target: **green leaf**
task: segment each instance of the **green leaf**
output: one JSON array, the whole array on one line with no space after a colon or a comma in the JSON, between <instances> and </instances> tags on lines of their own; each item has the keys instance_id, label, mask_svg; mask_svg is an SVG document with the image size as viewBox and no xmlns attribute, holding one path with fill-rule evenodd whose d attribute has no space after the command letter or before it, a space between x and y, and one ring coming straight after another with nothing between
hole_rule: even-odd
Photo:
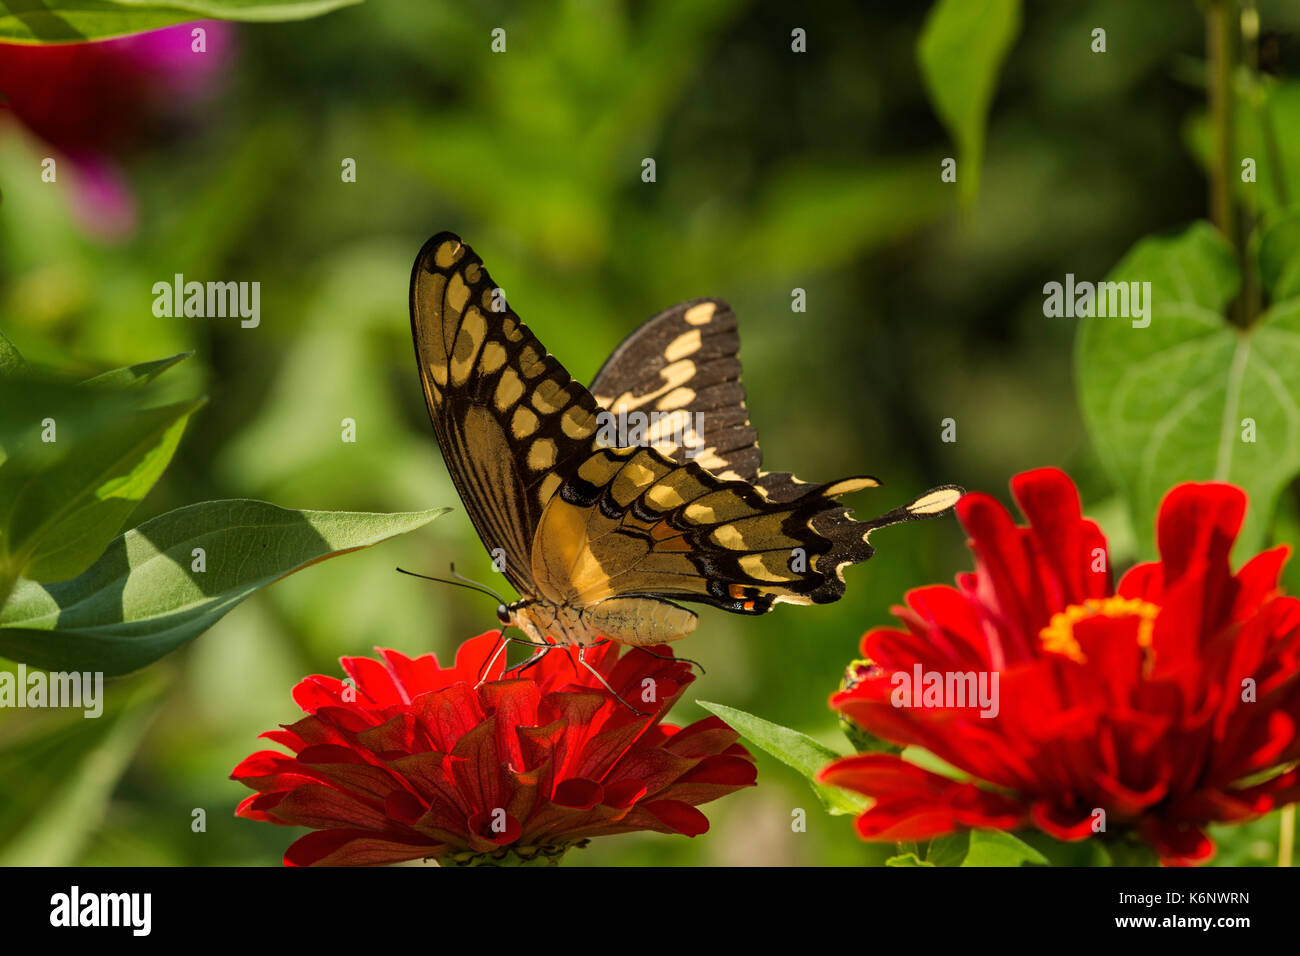
<instances>
[{"instance_id":1,"label":"green leaf","mask_svg":"<svg viewBox=\"0 0 1300 956\"><path fill-rule=\"evenodd\" d=\"M1246 331L1227 323L1222 311L1238 289L1239 273L1230 250L1210 224L1199 222L1173 238L1149 238L1139 242L1111 272L1110 280L1151 282L1150 326L1135 329L1129 319L1092 317L1081 320L1076 346L1077 382L1085 421L1103 464L1127 500L1142 555L1153 554L1154 522L1160 500L1174 484L1184 481L1225 480L1245 488L1251 502L1238 546L1239 558L1259 550L1280 489L1300 470L1300 298L1278 303Z\"/></svg>"},{"instance_id":2,"label":"green leaf","mask_svg":"<svg viewBox=\"0 0 1300 956\"><path fill-rule=\"evenodd\" d=\"M1026 863L1050 866L1050 861L1037 850L1011 834L995 830L971 830L934 838L922 849L910 844L900 844L898 854L886 861L886 866L917 867L1018 867Z\"/></svg>"},{"instance_id":3,"label":"green leaf","mask_svg":"<svg viewBox=\"0 0 1300 956\"><path fill-rule=\"evenodd\" d=\"M23 356L4 334L0 331L0 376L8 376L23 371L27 367Z\"/></svg>"},{"instance_id":4,"label":"green leaf","mask_svg":"<svg viewBox=\"0 0 1300 956\"><path fill-rule=\"evenodd\" d=\"M21 580L0 615L0 655L51 669L101 670L110 675L122 674L149 664L209 628L253 592L316 561L366 547L423 526L449 509L394 514L294 511L251 499L207 502L184 507L151 520L115 539L101 557L81 577L48 586ZM203 570L199 570L196 549L202 549Z\"/></svg>"},{"instance_id":5,"label":"green leaf","mask_svg":"<svg viewBox=\"0 0 1300 956\"><path fill-rule=\"evenodd\" d=\"M1259 271L1264 288L1275 301L1300 296L1300 207L1291 207L1269 217L1259 230L1257 256Z\"/></svg>"},{"instance_id":6,"label":"green leaf","mask_svg":"<svg viewBox=\"0 0 1300 956\"><path fill-rule=\"evenodd\" d=\"M197 19L218 19L255 22L287 21L309 18L361 2L357 0L160 0L43 0L39 3L17 3L0 1L0 41L38 43L71 42L98 39L155 29Z\"/></svg>"},{"instance_id":7,"label":"green leaf","mask_svg":"<svg viewBox=\"0 0 1300 956\"><path fill-rule=\"evenodd\" d=\"M867 798L855 793L816 782L816 776L827 764L843 756L805 734L767 721L746 712L719 704L697 700L699 705L719 717L739 733L748 741L804 776L827 810L833 815L860 814L867 806Z\"/></svg>"},{"instance_id":8,"label":"green leaf","mask_svg":"<svg viewBox=\"0 0 1300 956\"><path fill-rule=\"evenodd\" d=\"M985 127L999 72L1020 28L1021 0L938 0L927 18L918 42L917 53L926 87L937 114L957 144L960 158L957 176L960 194L966 202L977 194L984 147Z\"/></svg>"},{"instance_id":9,"label":"green leaf","mask_svg":"<svg viewBox=\"0 0 1300 956\"><path fill-rule=\"evenodd\" d=\"M139 387L151 382L168 369L194 354L192 350L165 358L107 371L86 380L81 384L89 386L115 388L126 388Z\"/></svg>"},{"instance_id":10,"label":"green leaf","mask_svg":"<svg viewBox=\"0 0 1300 956\"><path fill-rule=\"evenodd\" d=\"M968 830L943 836L933 838L926 849L925 860L933 866L944 867L951 867L960 866L969 853L972 834Z\"/></svg>"},{"instance_id":11,"label":"green leaf","mask_svg":"<svg viewBox=\"0 0 1300 956\"><path fill-rule=\"evenodd\" d=\"M1010 833L994 830L973 830L970 834L969 850L960 865L964 867L1018 867L1026 863L1049 865L1047 858L1037 850Z\"/></svg>"},{"instance_id":12,"label":"green leaf","mask_svg":"<svg viewBox=\"0 0 1300 956\"><path fill-rule=\"evenodd\" d=\"M88 720L80 710L51 726L43 720L35 733L6 743L0 750L0 866L65 866L75 864L88 836L100 825L110 798L156 711L162 684L155 680L132 687L106 685L101 692L117 699L98 717Z\"/></svg>"},{"instance_id":13,"label":"green leaf","mask_svg":"<svg viewBox=\"0 0 1300 956\"><path fill-rule=\"evenodd\" d=\"M119 394L100 395L8 379L0 385L0 402L8 402L0 435L7 457L0 466L0 563L34 580L60 580L83 572L100 553L167 467L190 415L204 403L200 400L143 410L126 405ZM48 428L54 441L43 440Z\"/></svg>"}]
</instances>

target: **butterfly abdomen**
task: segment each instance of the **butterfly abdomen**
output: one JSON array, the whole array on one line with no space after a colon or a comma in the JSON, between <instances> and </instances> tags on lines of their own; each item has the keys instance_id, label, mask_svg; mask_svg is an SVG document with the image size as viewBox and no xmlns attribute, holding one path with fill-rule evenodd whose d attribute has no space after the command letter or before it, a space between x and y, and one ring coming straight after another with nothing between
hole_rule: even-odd
<instances>
[{"instance_id":1,"label":"butterfly abdomen","mask_svg":"<svg viewBox=\"0 0 1300 956\"><path fill-rule=\"evenodd\" d=\"M666 600L641 597L618 597L607 599L582 610L583 624L593 633L621 643L636 646L651 646L680 639L695 630L698 618L694 613Z\"/></svg>"}]
</instances>

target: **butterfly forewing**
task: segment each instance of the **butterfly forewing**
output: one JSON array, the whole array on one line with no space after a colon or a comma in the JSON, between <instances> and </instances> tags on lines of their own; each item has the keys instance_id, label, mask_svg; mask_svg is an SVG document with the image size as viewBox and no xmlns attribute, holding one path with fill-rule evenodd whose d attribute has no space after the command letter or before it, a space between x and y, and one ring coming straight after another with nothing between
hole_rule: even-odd
<instances>
[{"instance_id":1,"label":"butterfly forewing","mask_svg":"<svg viewBox=\"0 0 1300 956\"><path fill-rule=\"evenodd\" d=\"M593 380L590 389L599 404L615 415L626 416L632 412L655 413L672 425L675 420L689 427L690 446L678 435L653 441L654 447L679 464L691 459L718 476L752 481L757 475L761 461L756 432L750 424L741 377L737 321L729 305L718 299L704 298L683 302L652 317L628 336L614 351Z\"/></svg>"},{"instance_id":2,"label":"butterfly forewing","mask_svg":"<svg viewBox=\"0 0 1300 956\"><path fill-rule=\"evenodd\" d=\"M543 507L559 487L562 473L590 448L597 408L589 393L569 376L505 302L478 256L455 235L443 232L427 242L416 259L411 280L410 309L416 356L427 405L445 462L480 537L490 552L504 551L506 576L523 595L534 593L529 571L532 541Z\"/></svg>"}]
</instances>

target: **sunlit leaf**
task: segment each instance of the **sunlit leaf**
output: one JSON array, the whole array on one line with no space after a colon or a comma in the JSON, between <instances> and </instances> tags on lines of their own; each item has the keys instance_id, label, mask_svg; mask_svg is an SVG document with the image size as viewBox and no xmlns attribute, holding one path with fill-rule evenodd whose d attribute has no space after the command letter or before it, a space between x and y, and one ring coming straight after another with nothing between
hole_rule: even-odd
<instances>
[{"instance_id":1,"label":"sunlit leaf","mask_svg":"<svg viewBox=\"0 0 1300 956\"><path fill-rule=\"evenodd\" d=\"M99 39L156 29L196 19L221 19L257 22L297 20L317 16L362 0L160 0L43 0L39 3L4 2L0 0L0 40L11 42L40 43L71 42Z\"/></svg>"},{"instance_id":2,"label":"sunlit leaf","mask_svg":"<svg viewBox=\"0 0 1300 956\"><path fill-rule=\"evenodd\" d=\"M816 775L828 764L842 755L806 735L792 729L778 725L740 710L716 703L696 701L703 707L722 719L748 741L804 776L827 810L833 814L858 814L865 810L867 798L855 793L816 782Z\"/></svg>"},{"instance_id":3,"label":"sunlit leaf","mask_svg":"<svg viewBox=\"0 0 1300 956\"><path fill-rule=\"evenodd\" d=\"M52 669L95 669L115 676L145 666L206 630L253 592L316 561L366 547L422 526L450 509L391 514L289 510L251 499L196 503L153 519L115 539L100 559L82 575L70 581L44 585L20 580L8 605L0 613L0 655Z\"/></svg>"},{"instance_id":4,"label":"sunlit leaf","mask_svg":"<svg viewBox=\"0 0 1300 956\"><path fill-rule=\"evenodd\" d=\"M1026 863L1048 865L1049 861L1041 853L1012 834L1001 831L980 829L970 832L969 850L960 865L964 867L1018 867Z\"/></svg>"},{"instance_id":5,"label":"sunlit leaf","mask_svg":"<svg viewBox=\"0 0 1300 956\"><path fill-rule=\"evenodd\" d=\"M81 573L101 553L145 494L153 487L171 459L189 416L203 404L202 399L156 408L138 408L118 393L101 394L83 387L8 379L0 382L0 444L6 456L0 464L0 562L34 580L60 580Z\"/></svg>"}]
</instances>

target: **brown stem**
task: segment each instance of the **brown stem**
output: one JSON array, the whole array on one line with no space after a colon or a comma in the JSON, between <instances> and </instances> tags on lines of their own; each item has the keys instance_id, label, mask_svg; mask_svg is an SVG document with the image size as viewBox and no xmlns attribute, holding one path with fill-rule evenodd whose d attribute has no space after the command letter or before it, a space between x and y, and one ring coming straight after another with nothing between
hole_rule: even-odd
<instances>
[{"instance_id":1,"label":"brown stem","mask_svg":"<svg viewBox=\"0 0 1300 956\"><path fill-rule=\"evenodd\" d=\"M1237 7L1235 0L1211 0L1208 6L1206 23L1209 78L1208 84L1211 125L1210 188L1210 208L1212 221L1235 249L1239 250L1233 195L1234 106L1233 81L1236 51Z\"/></svg>"}]
</instances>

